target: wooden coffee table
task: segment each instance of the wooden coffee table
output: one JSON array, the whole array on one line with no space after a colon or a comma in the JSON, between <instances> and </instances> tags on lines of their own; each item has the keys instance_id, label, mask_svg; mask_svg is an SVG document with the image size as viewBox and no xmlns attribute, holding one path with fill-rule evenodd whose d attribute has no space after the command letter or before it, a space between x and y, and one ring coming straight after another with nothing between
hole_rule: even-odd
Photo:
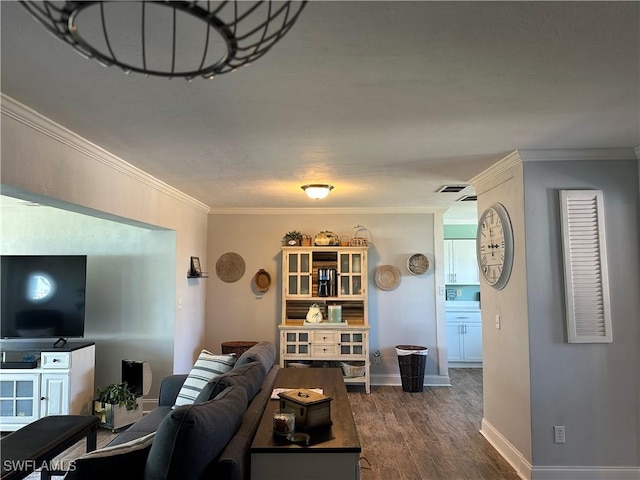
<instances>
[{"instance_id":1,"label":"wooden coffee table","mask_svg":"<svg viewBox=\"0 0 640 480\"><path fill-rule=\"evenodd\" d=\"M332 425L308 430L298 430L310 434L310 445L293 444L282 438L273 435L272 424L272 413L279 405L279 400L270 400L267 404L251 447L251 480L285 480L289 479L322 480L356 480L360 478L359 460L361 448L341 370L337 368L281 368L275 380L274 388L322 388L324 394L332 398L331 405L331 415Z\"/></svg>"}]
</instances>

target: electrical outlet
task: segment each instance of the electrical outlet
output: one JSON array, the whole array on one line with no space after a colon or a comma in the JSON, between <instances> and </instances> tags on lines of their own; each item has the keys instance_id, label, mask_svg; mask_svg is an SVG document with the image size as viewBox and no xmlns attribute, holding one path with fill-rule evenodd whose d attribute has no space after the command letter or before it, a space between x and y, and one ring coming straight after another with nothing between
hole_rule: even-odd
<instances>
[{"instance_id":1,"label":"electrical outlet","mask_svg":"<svg viewBox=\"0 0 640 480\"><path fill-rule=\"evenodd\" d=\"M495 328L499 330L501 327L501 319L499 314L496 314L495 317Z\"/></svg>"},{"instance_id":2,"label":"electrical outlet","mask_svg":"<svg viewBox=\"0 0 640 480\"><path fill-rule=\"evenodd\" d=\"M462 291L461 289L457 289L456 292L456 296L458 297L462 296Z\"/></svg>"},{"instance_id":3,"label":"electrical outlet","mask_svg":"<svg viewBox=\"0 0 640 480\"><path fill-rule=\"evenodd\" d=\"M374 351L371 358L371 365L379 365L381 362L381 354L379 350Z\"/></svg>"},{"instance_id":4,"label":"electrical outlet","mask_svg":"<svg viewBox=\"0 0 640 480\"><path fill-rule=\"evenodd\" d=\"M560 444L564 444L565 442L565 427L563 426L555 426L553 427L554 435L554 443Z\"/></svg>"},{"instance_id":5,"label":"electrical outlet","mask_svg":"<svg viewBox=\"0 0 640 480\"><path fill-rule=\"evenodd\" d=\"M439 287L439 295L445 295L445 286L441 285Z\"/></svg>"}]
</instances>

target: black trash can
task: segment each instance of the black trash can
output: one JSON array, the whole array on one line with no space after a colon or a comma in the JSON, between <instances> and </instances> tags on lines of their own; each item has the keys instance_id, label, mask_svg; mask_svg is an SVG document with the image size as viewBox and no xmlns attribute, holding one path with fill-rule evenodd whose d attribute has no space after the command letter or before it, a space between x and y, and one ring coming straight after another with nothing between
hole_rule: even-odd
<instances>
[{"instance_id":1,"label":"black trash can","mask_svg":"<svg viewBox=\"0 0 640 480\"><path fill-rule=\"evenodd\" d=\"M396 349L400 371L403 392L423 392L423 387L426 361L426 357L428 353L427 347L412 345L396 345Z\"/></svg>"}]
</instances>

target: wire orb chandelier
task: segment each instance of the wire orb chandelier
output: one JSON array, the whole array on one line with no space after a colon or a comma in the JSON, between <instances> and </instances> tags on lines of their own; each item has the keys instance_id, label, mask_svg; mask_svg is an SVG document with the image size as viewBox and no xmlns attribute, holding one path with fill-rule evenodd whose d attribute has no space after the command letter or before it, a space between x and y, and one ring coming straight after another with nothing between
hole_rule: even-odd
<instances>
[{"instance_id":1,"label":"wire orb chandelier","mask_svg":"<svg viewBox=\"0 0 640 480\"><path fill-rule=\"evenodd\" d=\"M292 28L307 1L239 1L20 1L23 7L52 34L87 58L92 58L104 66L116 65L128 73L133 72L170 78L180 77L190 80L196 77L213 78L217 75L234 71L240 67L248 65L264 55Z\"/></svg>"}]
</instances>

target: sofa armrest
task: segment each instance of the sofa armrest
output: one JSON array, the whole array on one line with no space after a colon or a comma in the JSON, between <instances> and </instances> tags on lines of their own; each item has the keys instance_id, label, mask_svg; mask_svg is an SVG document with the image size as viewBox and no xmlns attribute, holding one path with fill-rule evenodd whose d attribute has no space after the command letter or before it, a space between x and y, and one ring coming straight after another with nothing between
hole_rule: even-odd
<instances>
[{"instance_id":1,"label":"sofa armrest","mask_svg":"<svg viewBox=\"0 0 640 480\"><path fill-rule=\"evenodd\" d=\"M159 394L158 405L161 406L172 406L174 405L181 388L186 379L189 374L175 374L164 377L161 383Z\"/></svg>"}]
</instances>

